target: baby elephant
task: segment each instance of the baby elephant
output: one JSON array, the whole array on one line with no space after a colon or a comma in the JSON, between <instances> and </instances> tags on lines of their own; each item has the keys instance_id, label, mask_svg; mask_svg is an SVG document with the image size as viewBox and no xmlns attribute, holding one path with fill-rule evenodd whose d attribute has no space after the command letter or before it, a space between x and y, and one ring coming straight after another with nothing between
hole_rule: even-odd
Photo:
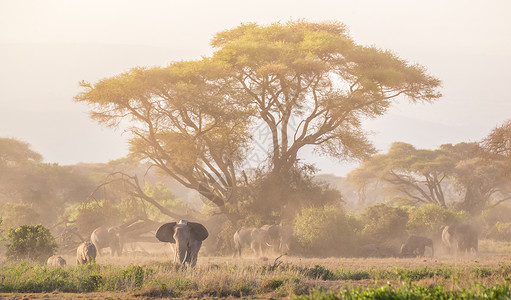
<instances>
[{"instance_id":1,"label":"baby elephant","mask_svg":"<svg viewBox=\"0 0 511 300\"><path fill-rule=\"evenodd\" d=\"M77 251L77 265L88 264L89 264L95 261L97 251L93 243L89 241L85 242L84 242L78 246Z\"/></svg>"},{"instance_id":2,"label":"baby elephant","mask_svg":"<svg viewBox=\"0 0 511 300\"><path fill-rule=\"evenodd\" d=\"M433 243L431 239L425 237L412 235L407 240L401 247L400 256L424 256L425 247L430 247L432 252L432 257L434 256L434 252Z\"/></svg>"},{"instance_id":3,"label":"baby elephant","mask_svg":"<svg viewBox=\"0 0 511 300\"><path fill-rule=\"evenodd\" d=\"M49 257L47 261L47 265L50 266L57 267L61 267L66 265L66 262L64 258L63 258L59 255L54 255L50 257Z\"/></svg>"}]
</instances>

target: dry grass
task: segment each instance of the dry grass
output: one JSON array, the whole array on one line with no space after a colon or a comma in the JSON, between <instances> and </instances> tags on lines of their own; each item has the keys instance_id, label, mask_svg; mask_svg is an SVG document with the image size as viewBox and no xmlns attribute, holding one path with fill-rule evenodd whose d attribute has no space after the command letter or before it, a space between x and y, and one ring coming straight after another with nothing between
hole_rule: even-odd
<instances>
[{"instance_id":1,"label":"dry grass","mask_svg":"<svg viewBox=\"0 0 511 300\"><path fill-rule=\"evenodd\" d=\"M167 248L143 254L133 253L122 257L98 256L96 267L76 267L74 255L63 255L69 265L58 272L36 264L0 264L0 292L12 291L21 293L0 294L0 298L9 297L21 299L27 296L23 293L36 291L53 292L56 280L62 280L62 287L55 289L60 292L45 294L35 294L36 296L63 299L78 298L73 296L87 295L91 298L140 298L189 297L193 298L252 297L272 298L293 297L300 295L315 295L314 290L319 287L326 291L339 292L350 290L391 288L418 287L433 289L440 287L446 291L469 291L482 287L509 286L509 278L511 274L511 254L482 253L479 257L396 258L310 258L282 256L276 264L274 258L262 259L251 257L237 258L200 256L196 268L192 269L171 263L173 256ZM67 292L93 292L93 294L71 294Z\"/></svg>"}]
</instances>

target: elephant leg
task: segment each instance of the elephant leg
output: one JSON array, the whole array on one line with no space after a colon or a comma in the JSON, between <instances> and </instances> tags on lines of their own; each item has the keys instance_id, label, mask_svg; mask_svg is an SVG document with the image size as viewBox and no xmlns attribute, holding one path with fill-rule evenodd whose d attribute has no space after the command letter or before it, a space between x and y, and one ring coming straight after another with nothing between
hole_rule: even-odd
<instances>
[{"instance_id":1,"label":"elephant leg","mask_svg":"<svg viewBox=\"0 0 511 300\"><path fill-rule=\"evenodd\" d=\"M198 253L200 249L202 242L200 241L195 241L190 245L189 250L189 257L188 261L191 267L193 267L196 265L198 257Z\"/></svg>"},{"instance_id":2,"label":"elephant leg","mask_svg":"<svg viewBox=\"0 0 511 300\"><path fill-rule=\"evenodd\" d=\"M258 256L257 249L258 246L256 242L252 241L250 245L250 246L253 251L255 256Z\"/></svg>"},{"instance_id":3,"label":"elephant leg","mask_svg":"<svg viewBox=\"0 0 511 300\"><path fill-rule=\"evenodd\" d=\"M419 248L419 252L420 256L424 256L425 250L425 246L424 245Z\"/></svg>"}]
</instances>

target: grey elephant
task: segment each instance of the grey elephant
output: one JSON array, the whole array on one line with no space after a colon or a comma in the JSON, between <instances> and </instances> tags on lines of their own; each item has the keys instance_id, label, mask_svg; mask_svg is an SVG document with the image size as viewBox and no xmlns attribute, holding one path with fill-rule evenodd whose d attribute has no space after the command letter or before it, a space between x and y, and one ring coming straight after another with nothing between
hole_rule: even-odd
<instances>
[{"instance_id":1,"label":"grey elephant","mask_svg":"<svg viewBox=\"0 0 511 300\"><path fill-rule=\"evenodd\" d=\"M96 248L92 242L88 241L86 241L79 245L77 249L77 265L88 264L93 263L91 262L95 261L97 250L96 252Z\"/></svg>"},{"instance_id":2,"label":"grey elephant","mask_svg":"<svg viewBox=\"0 0 511 300\"><path fill-rule=\"evenodd\" d=\"M99 256L101 253L103 248L110 248L110 252L113 257L116 253L118 257L122 255L123 246L121 231L119 227L112 227L108 228L100 227L95 229L92 233L90 237L92 242L95 246L97 250Z\"/></svg>"},{"instance_id":3,"label":"grey elephant","mask_svg":"<svg viewBox=\"0 0 511 300\"><path fill-rule=\"evenodd\" d=\"M478 253L478 235L475 229L471 226L467 224L459 224L457 225L451 225L442 227L442 241L447 248L449 249L449 253L457 256L460 252L463 254L470 254L473 249L477 257Z\"/></svg>"},{"instance_id":4,"label":"grey elephant","mask_svg":"<svg viewBox=\"0 0 511 300\"><path fill-rule=\"evenodd\" d=\"M293 227L290 225L282 225L284 226L280 226L279 237L279 249L280 253L285 253L289 251L290 249L292 239L293 235Z\"/></svg>"},{"instance_id":5,"label":"grey elephant","mask_svg":"<svg viewBox=\"0 0 511 300\"><path fill-rule=\"evenodd\" d=\"M184 220L180 220L177 224L176 222L167 223L159 227L156 233L156 238L160 241L175 244L175 251L174 260L179 256L179 262L183 264L183 265L187 263L192 267L196 265L198 254L202 244L202 241L206 239L209 234L206 228L201 224Z\"/></svg>"},{"instance_id":6,"label":"grey elephant","mask_svg":"<svg viewBox=\"0 0 511 300\"><path fill-rule=\"evenodd\" d=\"M402 244L400 251L400 256L424 256L426 246L427 247L431 248L432 253L432 257L434 256L434 252L433 241L426 237L412 235L407 239L405 243Z\"/></svg>"},{"instance_id":7,"label":"grey elephant","mask_svg":"<svg viewBox=\"0 0 511 300\"><path fill-rule=\"evenodd\" d=\"M251 248L253 251L255 256L259 256L260 257L264 255L266 249L270 246L269 242L268 231L260 228L244 228L242 227L236 231L233 237L234 243L234 252L233 257L237 256L241 257L241 252L242 248Z\"/></svg>"},{"instance_id":8,"label":"grey elephant","mask_svg":"<svg viewBox=\"0 0 511 300\"><path fill-rule=\"evenodd\" d=\"M264 225L259 228L261 231L262 229L261 236L258 238L261 239L261 254L265 254L263 252L269 251L278 252L280 251L281 225Z\"/></svg>"},{"instance_id":9,"label":"grey elephant","mask_svg":"<svg viewBox=\"0 0 511 300\"><path fill-rule=\"evenodd\" d=\"M47 265L49 266L58 267L62 267L66 265L66 262L64 258L63 258L59 255L54 255L50 257L49 257L47 261Z\"/></svg>"}]
</instances>

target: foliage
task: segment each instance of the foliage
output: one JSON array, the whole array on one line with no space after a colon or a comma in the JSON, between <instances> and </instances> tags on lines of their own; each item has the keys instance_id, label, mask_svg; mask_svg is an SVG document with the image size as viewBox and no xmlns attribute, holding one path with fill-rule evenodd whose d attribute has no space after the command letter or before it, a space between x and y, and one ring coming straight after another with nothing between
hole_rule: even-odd
<instances>
[{"instance_id":1,"label":"foliage","mask_svg":"<svg viewBox=\"0 0 511 300\"><path fill-rule=\"evenodd\" d=\"M302 165L298 164L290 170L287 175L278 174L271 172L265 172L258 170L251 181L239 189L235 195L238 199L238 210L240 215L243 216L240 226L251 227L258 227L265 224L291 223L296 215L303 207L312 206L321 206L342 203L342 197L340 192L324 183L315 180L314 175L316 171L314 167L310 165Z\"/></svg>"},{"instance_id":2,"label":"foliage","mask_svg":"<svg viewBox=\"0 0 511 300\"><path fill-rule=\"evenodd\" d=\"M488 237L499 241L506 241L511 242L511 221L510 223L506 223L498 221L494 225L490 230L488 234Z\"/></svg>"},{"instance_id":3,"label":"foliage","mask_svg":"<svg viewBox=\"0 0 511 300\"><path fill-rule=\"evenodd\" d=\"M426 204L411 209L409 213L409 220L407 224L408 233L412 234L433 237L439 236L441 227L447 225L453 224L468 219L466 212L455 212L436 204Z\"/></svg>"},{"instance_id":4,"label":"foliage","mask_svg":"<svg viewBox=\"0 0 511 300\"><path fill-rule=\"evenodd\" d=\"M56 291L70 293L121 291L130 293L130 297L157 298L230 298L239 297L294 298L294 297L328 299L404 299L506 299L510 297L509 278L511 267L504 262L492 267L478 265L445 265L433 267L392 267L396 260L392 259L386 266L381 266L382 260L375 264L370 261L362 260L351 266L333 267L325 261L308 266L286 263L272 269L268 264L254 265L225 263L204 265L193 269L184 268L179 265L164 263L125 266L99 265L69 266L65 268L50 268L31 262L24 262L20 264L0 264L0 273L2 277L0 284L0 293L46 293ZM342 279L343 290L337 289ZM101 296L111 296L111 294L101 294Z\"/></svg>"},{"instance_id":5,"label":"foliage","mask_svg":"<svg viewBox=\"0 0 511 300\"><path fill-rule=\"evenodd\" d=\"M328 205L317 207L309 207L303 208L295 218L294 226L295 230L294 234L307 253L314 253L314 255L326 256L339 255L349 255L353 249L353 245L355 241L354 230L345 212L341 207L334 205Z\"/></svg>"},{"instance_id":6,"label":"foliage","mask_svg":"<svg viewBox=\"0 0 511 300\"><path fill-rule=\"evenodd\" d=\"M169 218L161 212L161 211L152 205L148 205L145 201L131 195L129 195L122 198L122 203L119 204L120 213L125 219L129 219L141 216L142 215L152 220L162 221ZM160 204L160 205L177 214L185 214L188 208L181 200L177 199L175 195L161 181L153 185L146 181L144 189L144 194Z\"/></svg>"},{"instance_id":7,"label":"foliage","mask_svg":"<svg viewBox=\"0 0 511 300\"><path fill-rule=\"evenodd\" d=\"M60 166L56 164L41 163L42 155L30 149L30 145L15 139L0 138L0 204L11 203L20 203L31 205L40 218L25 224L33 224L33 222L43 222L43 224L54 224L66 205L82 201L90 191L87 190L93 185L93 180L85 174L76 166Z\"/></svg>"},{"instance_id":8,"label":"foliage","mask_svg":"<svg viewBox=\"0 0 511 300\"><path fill-rule=\"evenodd\" d=\"M362 192L375 180L383 181L395 197L406 198L417 204L431 203L438 204L447 209L448 200L455 203L458 208L467 211L473 215L478 215L485 209L499 204L509 199L511 192L511 186L505 176L506 168L505 162L501 157L490 155L476 143L460 143L455 145L447 144L441 145L437 150L417 149L408 143L394 142L386 154L376 155L364 162L360 167L349 174L348 179L356 184ZM453 190L448 196L445 192L446 186Z\"/></svg>"},{"instance_id":9,"label":"foliage","mask_svg":"<svg viewBox=\"0 0 511 300\"><path fill-rule=\"evenodd\" d=\"M443 191L442 180L452 172L456 162L449 154L442 150L429 150L417 149L409 144L398 142L394 142L387 153L376 155L364 162L360 167L353 171L348 175L348 179L362 188L369 183L371 179L381 180L393 187L397 190L398 194L411 200L417 203L434 203L446 207L446 200Z\"/></svg>"},{"instance_id":10,"label":"foliage","mask_svg":"<svg viewBox=\"0 0 511 300\"><path fill-rule=\"evenodd\" d=\"M89 202L79 206L75 206L71 211L70 221L74 221L78 230L82 236L90 236L93 230L102 226L118 226L123 219L119 208L111 203L110 201L104 200L97 202L95 201Z\"/></svg>"},{"instance_id":11,"label":"foliage","mask_svg":"<svg viewBox=\"0 0 511 300\"><path fill-rule=\"evenodd\" d=\"M482 218L485 224L486 228L490 228L498 222L502 222L506 223L511 222L511 205L507 204L502 204L498 206L497 206L487 209L482 212Z\"/></svg>"},{"instance_id":12,"label":"foliage","mask_svg":"<svg viewBox=\"0 0 511 300\"><path fill-rule=\"evenodd\" d=\"M22 225L34 225L41 222L40 215L33 209L32 205L28 204L16 203L7 203L0 206L2 212L3 224L4 229L16 228Z\"/></svg>"},{"instance_id":13,"label":"foliage","mask_svg":"<svg viewBox=\"0 0 511 300\"><path fill-rule=\"evenodd\" d=\"M54 254L57 248L57 245L53 236L48 229L41 225L23 225L15 229L11 228L8 233L7 257L18 260L23 259L29 259L33 260L44 261L49 257Z\"/></svg>"},{"instance_id":14,"label":"foliage","mask_svg":"<svg viewBox=\"0 0 511 300\"><path fill-rule=\"evenodd\" d=\"M356 45L348 35L345 26L339 23L314 23L297 21L284 24L278 23L265 26L254 24L243 24L233 29L218 33L213 39L214 54L201 60L174 63L164 68L136 68L114 77L104 79L94 84L82 82L83 91L74 98L91 106L93 118L106 125L115 126L124 121L129 121L131 137L130 153L152 163L168 175L190 189L194 189L211 202L234 224L242 217L237 214L237 202L231 196L233 190L237 189L247 154L254 142L254 127L262 125L268 131L272 141L267 158L270 172L283 176L297 163L299 150L308 146L319 152L342 159L362 158L374 152L374 148L368 140L361 125L363 119L383 115L398 95L405 95L413 102L431 102L441 96L437 90L441 81L427 74L424 67L406 62L388 51Z\"/></svg>"},{"instance_id":15,"label":"foliage","mask_svg":"<svg viewBox=\"0 0 511 300\"><path fill-rule=\"evenodd\" d=\"M402 239L406 234L406 225L408 221L408 213L402 208L391 207L385 204L381 203L366 208L360 215L360 219L363 226L361 233L362 239L365 243L382 243L390 241L394 239Z\"/></svg>"}]
</instances>

